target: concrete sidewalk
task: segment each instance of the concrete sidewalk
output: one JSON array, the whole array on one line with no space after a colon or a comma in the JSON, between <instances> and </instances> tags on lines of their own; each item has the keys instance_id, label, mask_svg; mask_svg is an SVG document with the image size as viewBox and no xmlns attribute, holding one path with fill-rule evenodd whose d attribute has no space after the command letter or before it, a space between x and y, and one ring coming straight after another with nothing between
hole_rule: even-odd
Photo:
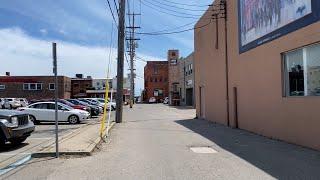
<instances>
[{"instance_id":1,"label":"concrete sidewalk","mask_svg":"<svg viewBox=\"0 0 320 180\"><path fill-rule=\"evenodd\" d=\"M106 139L100 137L100 122L98 121L96 122L87 124L69 133L59 137L59 149L60 155L88 156L90 156L94 150L101 142ZM32 158L53 157L55 156L55 139L51 139L47 141L42 141L28 149L28 152L24 152L20 153L15 156L4 161L0 162L0 176L16 168L21 165L16 165L17 163L31 160ZM102 132L102 137L106 137L107 128ZM108 131L113 127L115 123L111 122Z\"/></svg>"},{"instance_id":2,"label":"concrete sidewalk","mask_svg":"<svg viewBox=\"0 0 320 180\"><path fill-rule=\"evenodd\" d=\"M91 155L91 154L95 148L100 142L104 140L104 139L100 137L100 122L99 122L92 124L88 124L88 125L80 128L71 134L59 140L59 151L61 155L77 155L81 156L86 155ZM39 152L33 154L33 157L37 157L54 156L56 150L55 143L53 143L43 149ZM115 123L113 122L109 125L108 132L113 127ZM102 134L102 137L105 137L107 129L105 129Z\"/></svg>"}]
</instances>

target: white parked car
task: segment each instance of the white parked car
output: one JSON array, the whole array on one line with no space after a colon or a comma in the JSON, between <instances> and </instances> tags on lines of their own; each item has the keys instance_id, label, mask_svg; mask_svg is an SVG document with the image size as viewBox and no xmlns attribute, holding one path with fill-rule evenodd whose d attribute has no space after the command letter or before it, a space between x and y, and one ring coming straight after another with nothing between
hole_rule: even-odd
<instances>
[{"instance_id":1,"label":"white parked car","mask_svg":"<svg viewBox=\"0 0 320 180\"><path fill-rule=\"evenodd\" d=\"M116 103L114 102L110 102L108 99L107 102L107 108L109 108L111 104L111 109L112 111L116 109ZM103 104L105 103L105 99L101 98L95 98L95 100L96 100Z\"/></svg>"},{"instance_id":2,"label":"white parked car","mask_svg":"<svg viewBox=\"0 0 320 180\"><path fill-rule=\"evenodd\" d=\"M15 109L22 106L21 105L21 104L19 99L15 98L5 98L8 102L9 100L10 108L11 109Z\"/></svg>"},{"instance_id":3,"label":"white parked car","mask_svg":"<svg viewBox=\"0 0 320 180\"><path fill-rule=\"evenodd\" d=\"M55 103L53 102L38 102L40 103L35 103L30 105L26 107L20 108L18 109L20 110L29 114L30 114L30 120L32 120L36 124L42 121L50 122L54 122L55 120ZM89 118L90 114L89 112L83 110L73 109L72 107L65 105L61 103L58 103L58 121L67 122L71 124L75 124L80 123L80 122Z\"/></svg>"},{"instance_id":4,"label":"white parked car","mask_svg":"<svg viewBox=\"0 0 320 180\"><path fill-rule=\"evenodd\" d=\"M0 109L10 109L10 104L8 100L4 98L0 98Z\"/></svg>"},{"instance_id":5,"label":"white parked car","mask_svg":"<svg viewBox=\"0 0 320 180\"><path fill-rule=\"evenodd\" d=\"M155 97L151 97L149 100L149 103L156 103L156 98Z\"/></svg>"},{"instance_id":6,"label":"white parked car","mask_svg":"<svg viewBox=\"0 0 320 180\"><path fill-rule=\"evenodd\" d=\"M20 101L21 107L25 107L29 105L29 104L26 98L16 98Z\"/></svg>"}]
</instances>

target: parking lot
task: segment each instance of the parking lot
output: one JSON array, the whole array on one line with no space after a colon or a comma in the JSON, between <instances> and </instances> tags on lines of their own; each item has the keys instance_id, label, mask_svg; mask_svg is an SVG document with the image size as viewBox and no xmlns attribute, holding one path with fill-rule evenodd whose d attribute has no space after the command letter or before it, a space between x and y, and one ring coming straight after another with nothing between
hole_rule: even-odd
<instances>
[{"instance_id":1,"label":"parking lot","mask_svg":"<svg viewBox=\"0 0 320 180\"><path fill-rule=\"evenodd\" d=\"M28 137L26 141L20 145L14 146L9 143L7 143L4 147L0 147L0 169L5 167L14 162L34 153L38 152L49 145L55 142L55 123L42 123L38 125L37 124L35 130L30 137ZM89 124L99 123L101 116L97 117L94 117L83 122L79 124L72 125L68 123L59 123L59 138L64 137L62 136L67 136L80 128Z\"/></svg>"}]
</instances>

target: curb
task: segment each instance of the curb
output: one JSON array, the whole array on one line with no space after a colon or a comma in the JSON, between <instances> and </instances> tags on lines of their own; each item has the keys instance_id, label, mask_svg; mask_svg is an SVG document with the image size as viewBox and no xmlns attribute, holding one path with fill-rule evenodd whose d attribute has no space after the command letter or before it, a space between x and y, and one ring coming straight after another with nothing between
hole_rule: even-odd
<instances>
[{"instance_id":1,"label":"curb","mask_svg":"<svg viewBox=\"0 0 320 180\"><path fill-rule=\"evenodd\" d=\"M32 153L20 159L19 159L5 167L0 169L0 177L20 166L33 159L34 158L36 158L55 157L55 152L40 152L36 153ZM101 137L97 137L86 149L85 151L65 152L59 152L60 155L65 156L82 156L80 157L87 156L91 156L93 151L103 140ZM67 134L62 137L61 138L61 142L62 142L73 137L81 132L80 130L84 128L89 126L89 124L85 126ZM48 145L41 150L39 151L43 151L47 148L54 144L54 142L49 142ZM112 122L109 127L108 129L109 133L116 123ZM104 136L105 138L107 129L105 129L103 133L103 138Z\"/></svg>"},{"instance_id":2,"label":"curb","mask_svg":"<svg viewBox=\"0 0 320 180\"><path fill-rule=\"evenodd\" d=\"M97 137L84 151L59 152L60 155L65 156L91 156L93 151L103 140L101 137ZM50 157L54 157L56 156L55 152L36 152L38 153L33 153L31 154L32 158L39 158ZM77 134L79 133L75 132L70 134L68 134L72 137L65 137L62 141L73 137ZM112 122L108 130L109 131L113 128L116 123L114 122ZM103 137L107 136L106 135L106 130L108 129L105 129L103 133ZM50 146L55 143L53 143L48 146ZM80 130L79 132L81 132ZM70 135L72 134L72 136Z\"/></svg>"}]
</instances>

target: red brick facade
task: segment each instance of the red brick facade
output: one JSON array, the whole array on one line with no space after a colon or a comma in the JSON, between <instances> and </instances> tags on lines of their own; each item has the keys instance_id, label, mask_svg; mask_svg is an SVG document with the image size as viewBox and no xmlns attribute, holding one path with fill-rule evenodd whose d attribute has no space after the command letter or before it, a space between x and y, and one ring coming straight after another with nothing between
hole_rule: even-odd
<instances>
[{"instance_id":1,"label":"red brick facade","mask_svg":"<svg viewBox=\"0 0 320 180\"><path fill-rule=\"evenodd\" d=\"M160 102L163 101L165 97L168 97L168 62L166 61L148 61L146 67L145 65L144 69L145 89L143 97L144 102L148 102L148 101L151 97L155 97L159 103Z\"/></svg>"},{"instance_id":2,"label":"red brick facade","mask_svg":"<svg viewBox=\"0 0 320 180\"><path fill-rule=\"evenodd\" d=\"M84 98L88 96L86 92L88 90L93 90L92 87L92 79L90 78L73 78L71 81L72 86L71 89L71 94L72 98Z\"/></svg>"},{"instance_id":3,"label":"red brick facade","mask_svg":"<svg viewBox=\"0 0 320 180\"><path fill-rule=\"evenodd\" d=\"M0 90L0 97L2 98L6 97L9 98L26 98L30 100L51 99L55 97L54 85L51 85L55 82L53 76L0 76L0 84L2 88ZM58 80L59 98L70 98L71 90L71 79L67 77L62 76L58 76Z\"/></svg>"}]
</instances>

